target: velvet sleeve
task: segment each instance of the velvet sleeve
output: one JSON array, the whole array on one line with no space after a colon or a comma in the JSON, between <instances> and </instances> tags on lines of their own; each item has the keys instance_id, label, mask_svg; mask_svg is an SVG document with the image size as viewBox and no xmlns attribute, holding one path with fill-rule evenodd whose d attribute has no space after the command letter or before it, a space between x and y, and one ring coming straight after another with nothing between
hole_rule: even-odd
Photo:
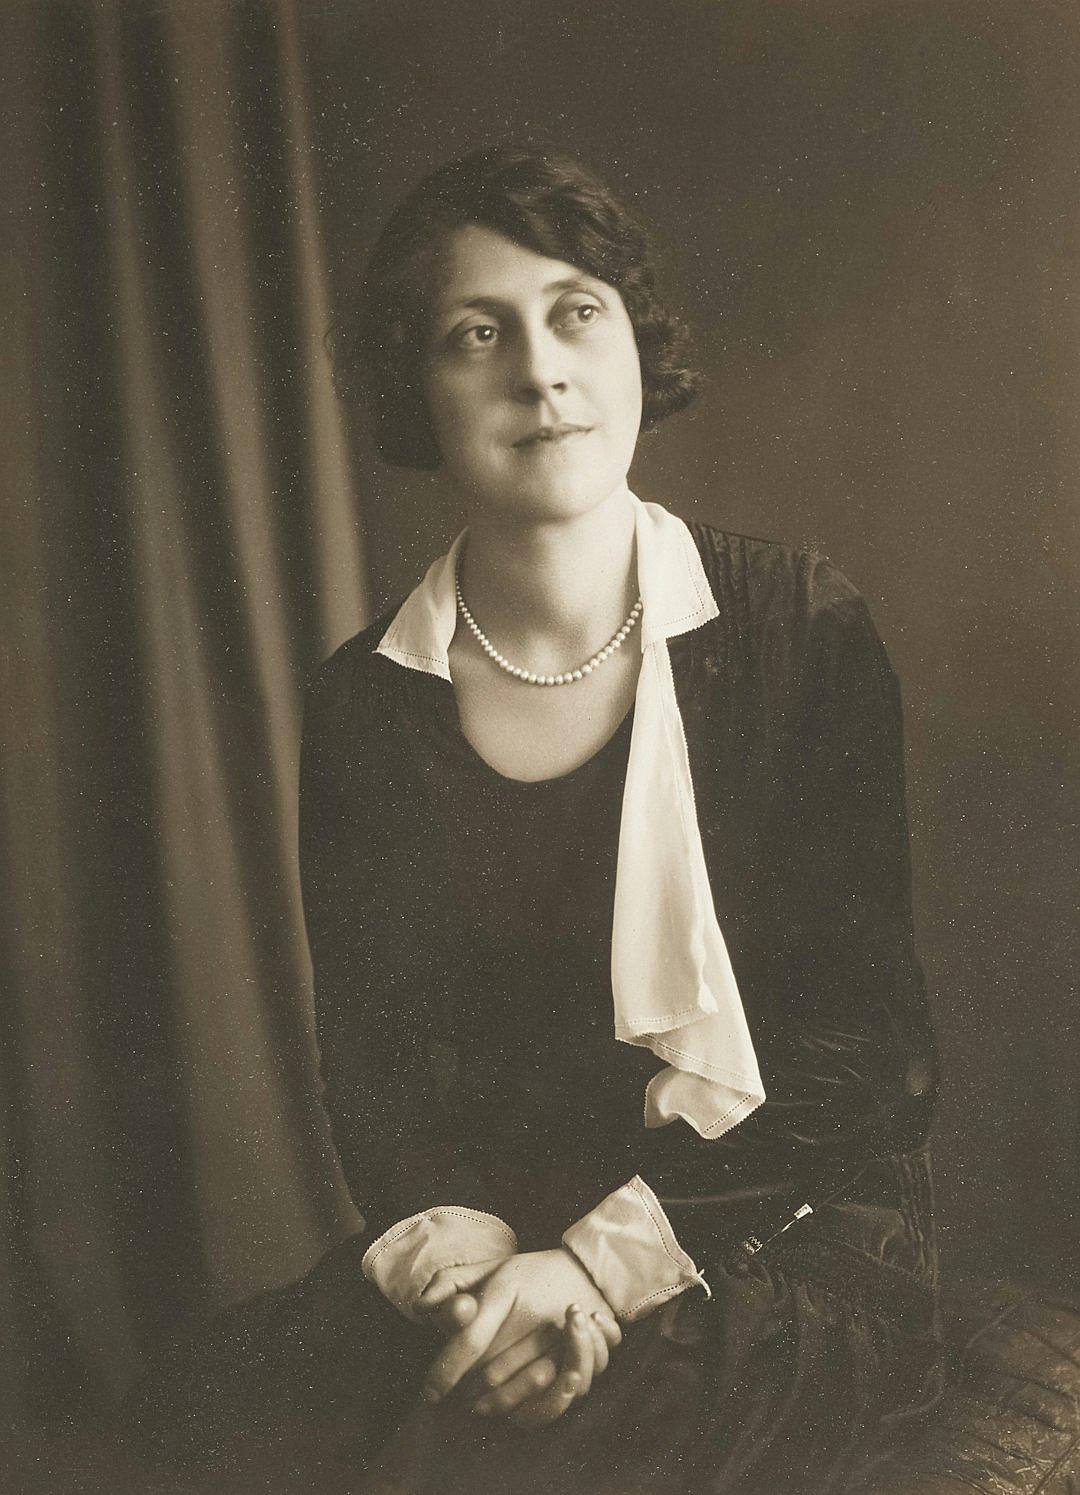
<instances>
[{"instance_id":1,"label":"velvet sleeve","mask_svg":"<svg viewBox=\"0 0 1080 1495\"><path fill-rule=\"evenodd\" d=\"M299 812L299 865L304 914L314 978L314 1003L322 1100L342 1170L370 1242L417 1213L448 1206L489 1214L498 1210L497 1191L449 1145L437 1124L428 992L440 989L439 954L448 946L439 906L426 893L432 881L425 867L432 836L404 770L401 743L392 728L390 697L370 652L375 626L327 660L307 690L301 754Z\"/></svg>"},{"instance_id":2,"label":"velvet sleeve","mask_svg":"<svg viewBox=\"0 0 1080 1495\"><path fill-rule=\"evenodd\" d=\"M732 1213L732 1238L768 1239L798 1207L834 1193L876 1155L915 1149L925 1140L936 1091L936 1059L923 976L915 954L905 796L901 704L895 675L862 598L828 562L813 559L807 576L805 609L792 659L776 814L763 833L769 927L762 934L770 956L756 965L752 1023L767 1099L749 1118L723 1137L707 1142L673 1126L646 1136L635 1168L662 1199L727 1192L748 1197L764 1184L769 1204L748 1203ZM695 1254L694 1229L672 1209L680 1240Z\"/></svg>"},{"instance_id":3,"label":"velvet sleeve","mask_svg":"<svg viewBox=\"0 0 1080 1495\"><path fill-rule=\"evenodd\" d=\"M356 754L345 753L353 709L350 675L335 655L311 681L305 699L299 790L299 868L305 924L312 963L321 1096L343 1172L369 1236L381 1212L382 1140L388 1140L376 1119L394 1114L394 1101L410 1103L406 1071L397 1067L398 1031L374 1010L372 983L376 941L371 912L376 880L371 862L355 852L364 839L366 817L350 780L363 770L363 743Z\"/></svg>"}]
</instances>

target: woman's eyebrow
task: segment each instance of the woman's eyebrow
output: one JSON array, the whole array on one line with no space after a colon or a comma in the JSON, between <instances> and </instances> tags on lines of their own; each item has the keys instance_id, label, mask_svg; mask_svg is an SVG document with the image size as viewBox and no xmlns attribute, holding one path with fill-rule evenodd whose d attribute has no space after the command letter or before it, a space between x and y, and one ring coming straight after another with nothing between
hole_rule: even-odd
<instances>
[{"instance_id":1,"label":"woman's eyebrow","mask_svg":"<svg viewBox=\"0 0 1080 1495\"><path fill-rule=\"evenodd\" d=\"M442 315L449 315L468 310L478 310L490 312L497 312L513 304L507 300L492 296L477 296L449 303L442 311ZM560 279L549 283L541 288L541 294L547 295L573 289L595 291L595 283L590 276L580 275Z\"/></svg>"}]
</instances>

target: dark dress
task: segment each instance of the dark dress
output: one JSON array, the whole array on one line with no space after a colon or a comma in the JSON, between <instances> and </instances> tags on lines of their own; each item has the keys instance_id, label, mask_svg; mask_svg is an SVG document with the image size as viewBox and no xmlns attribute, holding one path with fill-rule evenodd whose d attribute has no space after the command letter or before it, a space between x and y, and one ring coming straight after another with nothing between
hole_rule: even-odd
<instances>
[{"instance_id":1,"label":"dark dress","mask_svg":"<svg viewBox=\"0 0 1080 1495\"><path fill-rule=\"evenodd\" d=\"M373 654L387 618L345 645L324 667L308 699L301 791L301 863L327 1107L343 1167L367 1227L300 1284L232 1311L231 1329L192 1336L152 1384L171 1387L174 1409L233 1363L234 1405L186 1417L208 1445L281 1405L334 1407L334 1428L350 1430L357 1470L407 1407L433 1347L358 1278L362 1248L395 1220L442 1203L484 1209L510 1222L524 1250L557 1245L564 1228L637 1172L652 1186L714 1295L693 1288L633 1327L587 1399L551 1428L529 1434L464 1415L456 1403L413 1420L364 1489L639 1492L840 1490L879 1418L911 1414L933 1394L937 1361L934 1253L924 1143L937 1078L924 989L913 949L898 694L885 654L858 594L821 558L697 527L694 531L721 617L669 645L710 879L769 1099L729 1135L705 1141L683 1123L646 1131L642 1093L659 1060L613 1038L609 964L615 857L631 720L581 769L539 785L507 781L483 763L460 734L451 686ZM784 1229L804 1203L814 1211Z\"/></svg>"}]
</instances>

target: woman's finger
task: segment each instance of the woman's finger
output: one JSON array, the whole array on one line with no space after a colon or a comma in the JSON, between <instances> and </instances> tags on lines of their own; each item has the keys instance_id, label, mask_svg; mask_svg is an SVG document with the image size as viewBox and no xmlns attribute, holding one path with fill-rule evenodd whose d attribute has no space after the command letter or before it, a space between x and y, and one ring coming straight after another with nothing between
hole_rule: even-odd
<instances>
[{"instance_id":1,"label":"woman's finger","mask_svg":"<svg viewBox=\"0 0 1080 1495\"><path fill-rule=\"evenodd\" d=\"M567 1311L564 1333L564 1346L563 1373L577 1375L579 1385L575 1394L585 1396L591 1388L595 1366L594 1344L588 1318L578 1305L571 1305Z\"/></svg>"},{"instance_id":2,"label":"woman's finger","mask_svg":"<svg viewBox=\"0 0 1080 1495\"><path fill-rule=\"evenodd\" d=\"M523 1404L549 1391L560 1378L559 1366L551 1356L541 1356L514 1374L496 1389L488 1392L475 1403L473 1410L482 1415L508 1414Z\"/></svg>"},{"instance_id":3,"label":"woman's finger","mask_svg":"<svg viewBox=\"0 0 1080 1495\"><path fill-rule=\"evenodd\" d=\"M559 1332L554 1326L546 1325L532 1331L517 1342L485 1362L480 1373L488 1388L496 1388L502 1385L520 1370L545 1354L559 1340Z\"/></svg>"},{"instance_id":4,"label":"woman's finger","mask_svg":"<svg viewBox=\"0 0 1080 1495\"><path fill-rule=\"evenodd\" d=\"M489 1275L498 1261L485 1260L477 1263L467 1263L439 1269L433 1275L416 1301L416 1312L423 1314L445 1304L457 1294L471 1289Z\"/></svg>"},{"instance_id":5,"label":"woman's finger","mask_svg":"<svg viewBox=\"0 0 1080 1495\"><path fill-rule=\"evenodd\" d=\"M580 1383L575 1372L563 1371L558 1376L551 1389L544 1393L533 1396L508 1414L508 1420L520 1428L535 1428L554 1422L568 1411L580 1394Z\"/></svg>"},{"instance_id":6,"label":"woman's finger","mask_svg":"<svg viewBox=\"0 0 1080 1495\"><path fill-rule=\"evenodd\" d=\"M600 1328L577 1307L573 1306L568 1310L564 1334L564 1353L562 1369L548 1391L532 1395L506 1410L510 1420L521 1428L534 1428L552 1423L567 1412L575 1400L588 1394L596 1368L597 1343L601 1344L606 1368L607 1345Z\"/></svg>"},{"instance_id":7,"label":"woman's finger","mask_svg":"<svg viewBox=\"0 0 1080 1495\"><path fill-rule=\"evenodd\" d=\"M474 1408L483 1415L510 1413L528 1401L538 1402L532 1414L540 1420L555 1420L576 1396L585 1394L590 1388L594 1372L595 1356L593 1329L589 1319L576 1304L568 1307L563 1334L563 1353L561 1370L549 1356L534 1361L513 1374L495 1389L481 1397Z\"/></svg>"},{"instance_id":8,"label":"woman's finger","mask_svg":"<svg viewBox=\"0 0 1080 1495\"><path fill-rule=\"evenodd\" d=\"M604 1337L610 1349L616 1348L622 1341L623 1335L620 1327L613 1316L595 1310L590 1317L596 1323Z\"/></svg>"},{"instance_id":9,"label":"woman's finger","mask_svg":"<svg viewBox=\"0 0 1080 1495\"><path fill-rule=\"evenodd\" d=\"M481 1360L516 1302L514 1294L504 1291L485 1295L473 1320L454 1334L429 1368L421 1392L423 1399L432 1403L440 1401Z\"/></svg>"},{"instance_id":10,"label":"woman's finger","mask_svg":"<svg viewBox=\"0 0 1080 1495\"><path fill-rule=\"evenodd\" d=\"M594 1376L602 1374L606 1371L609 1363L609 1350L607 1342L599 1326L594 1319L590 1317L588 1327L593 1342L594 1362Z\"/></svg>"}]
</instances>

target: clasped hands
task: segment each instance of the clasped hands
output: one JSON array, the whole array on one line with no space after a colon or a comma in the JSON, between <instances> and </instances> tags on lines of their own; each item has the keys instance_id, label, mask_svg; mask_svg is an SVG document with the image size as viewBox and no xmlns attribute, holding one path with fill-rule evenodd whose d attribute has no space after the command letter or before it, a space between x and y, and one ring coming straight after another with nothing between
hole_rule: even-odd
<instances>
[{"instance_id":1,"label":"clasped hands","mask_svg":"<svg viewBox=\"0 0 1080 1495\"><path fill-rule=\"evenodd\" d=\"M564 1247L444 1268L435 1274L413 1307L417 1316L430 1321L450 1336L426 1374L422 1395L430 1402L439 1401L473 1371L483 1387L472 1409L482 1415L504 1414L519 1427L538 1427L554 1421L589 1391L594 1376L607 1368L610 1351L621 1342L622 1334L608 1303L575 1257Z\"/></svg>"}]
</instances>

